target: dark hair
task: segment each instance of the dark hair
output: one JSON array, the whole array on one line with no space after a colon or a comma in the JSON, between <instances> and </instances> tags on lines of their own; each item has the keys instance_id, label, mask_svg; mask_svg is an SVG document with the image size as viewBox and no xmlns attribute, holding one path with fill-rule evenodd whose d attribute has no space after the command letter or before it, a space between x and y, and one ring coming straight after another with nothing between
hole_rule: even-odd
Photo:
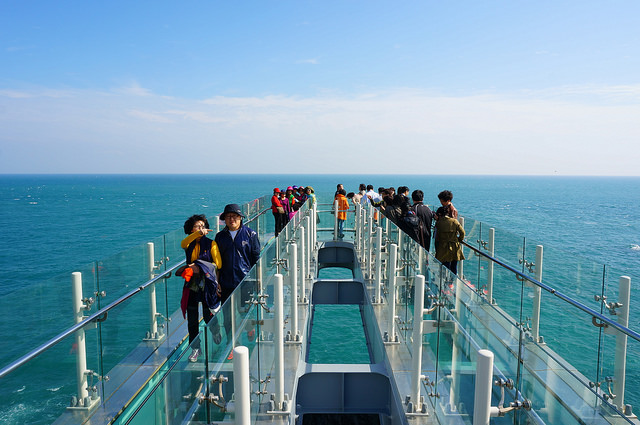
<instances>
[{"instance_id":1,"label":"dark hair","mask_svg":"<svg viewBox=\"0 0 640 425\"><path fill-rule=\"evenodd\" d=\"M184 224L184 230L185 234L191 234L194 224L198 221L203 221L207 229L210 228L208 221L205 215L201 214L195 214L197 215L193 215L186 220Z\"/></svg>"},{"instance_id":2,"label":"dark hair","mask_svg":"<svg viewBox=\"0 0 640 425\"><path fill-rule=\"evenodd\" d=\"M372 190L373 190L373 185L367 185L366 188L367 191Z\"/></svg>"},{"instance_id":3,"label":"dark hair","mask_svg":"<svg viewBox=\"0 0 640 425\"><path fill-rule=\"evenodd\" d=\"M342 187L342 184L337 184L337 188L339 191L340 187L341 185Z\"/></svg>"},{"instance_id":4,"label":"dark hair","mask_svg":"<svg viewBox=\"0 0 640 425\"><path fill-rule=\"evenodd\" d=\"M399 194L403 194L409 191L409 188L406 186L402 186L398 187L398 192Z\"/></svg>"},{"instance_id":5,"label":"dark hair","mask_svg":"<svg viewBox=\"0 0 640 425\"><path fill-rule=\"evenodd\" d=\"M346 195L346 191L344 189L340 189L339 188L338 193L342 195Z\"/></svg>"},{"instance_id":6,"label":"dark hair","mask_svg":"<svg viewBox=\"0 0 640 425\"><path fill-rule=\"evenodd\" d=\"M423 191L419 190L414 190L412 194L412 200L415 202L422 202L424 198L424 194Z\"/></svg>"},{"instance_id":7,"label":"dark hair","mask_svg":"<svg viewBox=\"0 0 640 425\"><path fill-rule=\"evenodd\" d=\"M359 186L359 190L366 190L366 185L364 184L360 184Z\"/></svg>"},{"instance_id":8,"label":"dark hair","mask_svg":"<svg viewBox=\"0 0 640 425\"><path fill-rule=\"evenodd\" d=\"M350 192L345 196L350 199L354 197L355 196L354 192ZM344 192L344 190L340 191L342 192ZM341 193L343 194L345 193Z\"/></svg>"},{"instance_id":9,"label":"dark hair","mask_svg":"<svg viewBox=\"0 0 640 425\"><path fill-rule=\"evenodd\" d=\"M453 197L453 196L452 192L448 190L441 191L438 195L439 200L444 201L452 201Z\"/></svg>"},{"instance_id":10,"label":"dark hair","mask_svg":"<svg viewBox=\"0 0 640 425\"><path fill-rule=\"evenodd\" d=\"M439 217L448 216L448 217L452 217L452 209L450 204L448 205L439 207L436 212L436 213Z\"/></svg>"}]
</instances>

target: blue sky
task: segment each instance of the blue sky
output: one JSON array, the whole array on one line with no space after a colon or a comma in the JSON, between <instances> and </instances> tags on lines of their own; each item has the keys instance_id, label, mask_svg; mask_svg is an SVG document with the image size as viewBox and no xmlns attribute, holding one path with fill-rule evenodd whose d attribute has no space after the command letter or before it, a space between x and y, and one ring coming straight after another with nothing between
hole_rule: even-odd
<instances>
[{"instance_id":1,"label":"blue sky","mask_svg":"<svg viewBox=\"0 0 640 425\"><path fill-rule=\"evenodd\" d=\"M235 2L13 1L0 1L0 173L157 173L228 172L486 174L640 175L640 1L243 1Z\"/></svg>"}]
</instances>

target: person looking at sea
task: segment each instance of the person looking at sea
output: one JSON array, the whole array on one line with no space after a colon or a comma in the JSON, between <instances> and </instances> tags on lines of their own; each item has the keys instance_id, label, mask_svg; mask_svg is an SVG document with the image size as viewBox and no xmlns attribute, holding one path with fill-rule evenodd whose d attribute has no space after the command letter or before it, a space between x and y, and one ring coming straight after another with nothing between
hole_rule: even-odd
<instances>
[{"instance_id":1,"label":"person looking at sea","mask_svg":"<svg viewBox=\"0 0 640 425\"><path fill-rule=\"evenodd\" d=\"M334 196L334 200L336 200L340 191L344 189L343 184L337 184L337 188L335 193ZM346 194L346 191L345 192Z\"/></svg>"},{"instance_id":2,"label":"person looking at sea","mask_svg":"<svg viewBox=\"0 0 640 425\"><path fill-rule=\"evenodd\" d=\"M465 236L465 231L457 219L453 217L453 208L451 204L438 208L436 215L437 217L435 227L436 231L435 238L436 259L440 262L453 273L457 274L457 262L465 259L462 251L461 244Z\"/></svg>"},{"instance_id":3,"label":"person looking at sea","mask_svg":"<svg viewBox=\"0 0 640 425\"><path fill-rule=\"evenodd\" d=\"M451 208L451 217L457 219L458 215L458 213L457 209L453 206L452 202L453 196L452 192L448 190L444 190L438 194L438 197L443 207L450 206Z\"/></svg>"},{"instance_id":4,"label":"person looking at sea","mask_svg":"<svg viewBox=\"0 0 640 425\"><path fill-rule=\"evenodd\" d=\"M338 233L337 237L340 239L344 238L344 224L346 220L347 216L347 212L349 209L349 203L347 197L345 196L346 192L344 189L339 189L336 198L338 204L336 213L338 222Z\"/></svg>"},{"instance_id":5,"label":"person looking at sea","mask_svg":"<svg viewBox=\"0 0 640 425\"><path fill-rule=\"evenodd\" d=\"M435 217L435 215L431 209L423 203L424 195L423 190L414 190L411 195L413 203L412 208L420 221L420 223L417 234L419 243L424 247L426 251L430 251L432 221Z\"/></svg>"}]
</instances>

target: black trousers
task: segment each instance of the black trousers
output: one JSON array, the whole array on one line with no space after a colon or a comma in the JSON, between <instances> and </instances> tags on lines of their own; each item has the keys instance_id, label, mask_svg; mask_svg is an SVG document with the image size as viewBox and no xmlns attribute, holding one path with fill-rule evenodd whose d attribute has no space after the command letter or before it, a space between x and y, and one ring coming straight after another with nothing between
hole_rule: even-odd
<instances>
[{"instance_id":1,"label":"black trousers","mask_svg":"<svg viewBox=\"0 0 640 425\"><path fill-rule=\"evenodd\" d=\"M204 291L194 291L190 289L187 307L187 317L189 337L189 345L197 338L199 331L199 305L202 304L203 316L205 323L209 323L213 315L203 302Z\"/></svg>"},{"instance_id":2,"label":"black trousers","mask_svg":"<svg viewBox=\"0 0 640 425\"><path fill-rule=\"evenodd\" d=\"M275 235L277 236L285 226L286 225L286 221L285 214L283 213L273 212L274 217L275 221Z\"/></svg>"}]
</instances>

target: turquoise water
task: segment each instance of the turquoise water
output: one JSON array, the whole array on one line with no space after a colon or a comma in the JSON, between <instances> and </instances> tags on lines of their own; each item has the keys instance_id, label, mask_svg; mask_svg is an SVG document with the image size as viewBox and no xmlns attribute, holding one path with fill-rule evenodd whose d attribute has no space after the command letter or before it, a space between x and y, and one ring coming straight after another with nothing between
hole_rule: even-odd
<instances>
[{"instance_id":1,"label":"turquoise water","mask_svg":"<svg viewBox=\"0 0 640 425\"><path fill-rule=\"evenodd\" d=\"M359 183L372 184L376 187L405 185L425 192L425 203L436 204L438 191L449 189L454 192L454 203L462 216L470 217L527 238L527 244L544 243L546 251L562 251L567 261L583 257L607 265L612 276L623 274L632 276L632 299L631 328L639 329L637 292L640 279L640 178L423 176L391 176L387 175L349 176L242 175L138 176L109 175L105 176L0 176L0 364L4 365L43 343L41 336L57 333L70 318L70 312L60 307L59 299L69 297L69 272L83 268L92 262L141 245L156 237L180 228L186 217L194 213L219 214L227 203L245 203L259 196L271 194L273 187L313 184L321 202L330 202L337 182L343 183L348 191L356 191ZM55 397L69 388L50 388L51 398L44 403L9 403L9 409L0 409L0 423L49 423L57 416L58 408L67 404L67 397ZM551 265L546 263L544 282L586 299L599 292L601 281L584 279L588 267L580 268L583 279L579 281L554 274ZM33 383L27 382L10 395L20 401ZM57 373L56 365L41 364L42 371ZM75 384L73 378L68 383L72 390Z\"/></svg>"},{"instance_id":2,"label":"turquoise water","mask_svg":"<svg viewBox=\"0 0 640 425\"><path fill-rule=\"evenodd\" d=\"M354 364L370 364L370 359L359 305L352 305L348 304L336 305L319 304L314 306L313 323L313 331L311 335L307 363L314 363L339 364L345 363ZM341 318L340 326L336 326L336 317Z\"/></svg>"}]
</instances>

